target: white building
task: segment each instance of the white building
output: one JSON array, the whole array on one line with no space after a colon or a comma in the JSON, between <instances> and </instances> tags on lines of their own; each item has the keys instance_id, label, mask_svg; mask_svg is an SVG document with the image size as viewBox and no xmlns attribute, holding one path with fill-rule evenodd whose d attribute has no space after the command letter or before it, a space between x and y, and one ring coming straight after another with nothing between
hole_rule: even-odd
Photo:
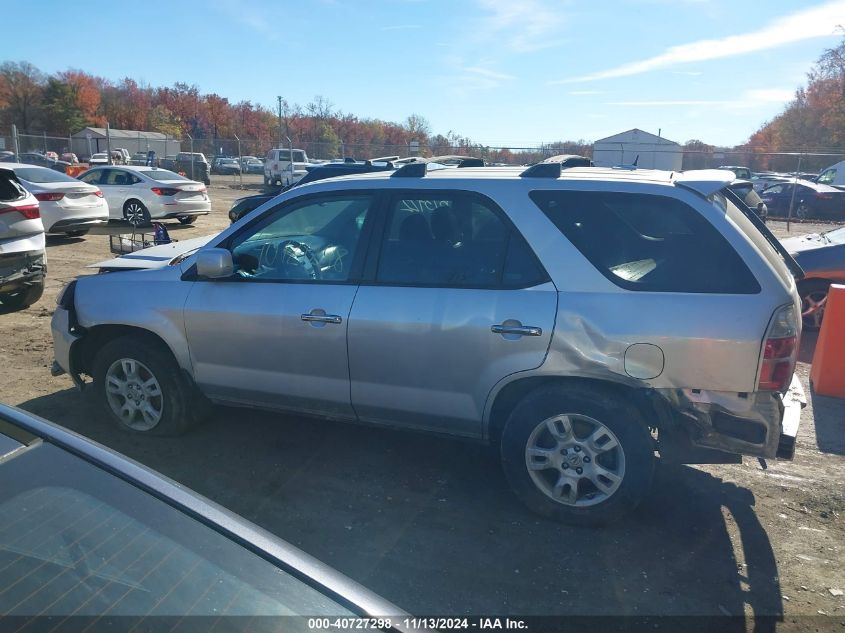
<instances>
[{"instance_id":1,"label":"white building","mask_svg":"<svg viewBox=\"0 0 845 633\"><path fill-rule=\"evenodd\" d=\"M635 128L597 141L593 145L593 160L596 166L632 165L637 160L637 167L642 168L676 171L682 170L683 150L680 144Z\"/></svg>"},{"instance_id":2,"label":"white building","mask_svg":"<svg viewBox=\"0 0 845 633\"><path fill-rule=\"evenodd\" d=\"M163 158L169 155L178 154L181 150L180 142L161 133L131 130L109 129L110 144L112 149L122 148L127 149L130 155L140 152L155 151L158 158ZM72 151L80 157L87 157L94 153L106 152L108 144L106 130L105 128L87 127L72 135Z\"/></svg>"}]
</instances>

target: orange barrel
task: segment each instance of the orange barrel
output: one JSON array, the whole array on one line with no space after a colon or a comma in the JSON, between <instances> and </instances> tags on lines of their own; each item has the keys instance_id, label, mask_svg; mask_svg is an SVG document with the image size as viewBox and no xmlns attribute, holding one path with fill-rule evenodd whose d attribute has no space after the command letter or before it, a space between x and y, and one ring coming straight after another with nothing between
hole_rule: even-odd
<instances>
[{"instance_id":1,"label":"orange barrel","mask_svg":"<svg viewBox=\"0 0 845 633\"><path fill-rule=\"evenodd\" d=\"M832 284L829 289L822 322L814 353L810 375L810 381L815 394L845 398L845 285Z\"/></svg>"}]
</instances>

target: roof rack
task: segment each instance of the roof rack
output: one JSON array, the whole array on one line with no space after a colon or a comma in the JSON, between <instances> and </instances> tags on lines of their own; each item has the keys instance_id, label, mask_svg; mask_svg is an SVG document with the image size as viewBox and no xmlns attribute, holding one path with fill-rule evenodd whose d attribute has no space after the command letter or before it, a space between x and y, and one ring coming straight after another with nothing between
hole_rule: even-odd
<instances>
[{"instance_id":1,"label":"roof rack","mask_svg":"<svg viewBox=\"0 0 845 633\"><path fill-rule=\"evenodd\" d=\"M415 162L413 163L408 163L402 166L393 173L390 177L424 177L428 171L429 163L421 162Z\"/></svg>"},{"instance_id":2,"label":"roof rack","mask_svg":"<svg viewBox=\"0 0 845 633\"><path fill-rule=\"evenodd\" d=\"M563 167L560 162L556 162L552 163L539 163L529 167L524 171L520 173L520 177L527 178L545 178L556 179L561 176Z\"/></svg>"}]
</instances>

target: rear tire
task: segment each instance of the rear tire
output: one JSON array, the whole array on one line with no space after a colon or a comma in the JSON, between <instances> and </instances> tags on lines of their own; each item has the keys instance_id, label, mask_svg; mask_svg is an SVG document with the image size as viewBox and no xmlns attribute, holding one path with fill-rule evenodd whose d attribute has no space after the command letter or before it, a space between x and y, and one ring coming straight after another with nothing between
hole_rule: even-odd
<instances>
[{"instance_id":1,"label":"rear tire","mask_svg":"<svg viewBox=\"0 0 845 633\"><path fill-rule=\"evenodd\" d=\"M143 203L136 199L131 199L126 201L123 207L123 215L125 220L134 227L150 226L151 222L151 217L149 212Z\"/></svg>"},{"instance_id":2,"label":"rear tire","mask_svg":"<svg viewBox=\"0 0 845 633\"><path fill-rule=\"evenodd\" d=\"M185 216L177 218L180 224L183 225L192 225L195 221L196 220L195 216Z\"/></svg>"},{"instance_id":3,"label":"rear tire","mask_svg":"<svg viewBox=\"0 0 845 633\"><path fill-rule=\"evenodd\" d=\"M0 304L2 304L2 311L7 312L22 310L34 305L42 297L44 290L44 281L42 278L39 282L15 292L0 294Z\"/></svg>"},{"instance_id":4,"label":"rear tire","mask_svg":"<svg viewBox=\"0 0 845 633\"><path fill-rule=\"evenodd\" d=\"M501 442L501 458L505 474L511 487L524 504L537 514L569 524L587 526L603 525L617 520L636 508L649 489L654 467L654 443L647 426L636 409L610 392L591 386L548 385L531 392L514 408L503 430Z\"/></svg>"},{"instance_id":5,"label":"rear tire","mask_svg":"<svg viewBox=\"0 0 845 633\"><path fill-rule=\"evenodd\" d=\"M74 231L70 231L65 234L68 237L80 237L88 234L90 230L76 230Z\"/></svg>"},{"instance_id":6,"label":"rear tire","mask_svg":"<svg viewBox=\"0 0 845 633\"><path fill-rule=\"evenodd\" d=\"M155 435L180 435L191 427L196 420L196 409L192 406L195 399L194 392L171 353L158 341L148 337L128 336L111 340L97 352L93 365L94 391L109 416L123 430L133 433Z\"/></svg>"}]
</instances>

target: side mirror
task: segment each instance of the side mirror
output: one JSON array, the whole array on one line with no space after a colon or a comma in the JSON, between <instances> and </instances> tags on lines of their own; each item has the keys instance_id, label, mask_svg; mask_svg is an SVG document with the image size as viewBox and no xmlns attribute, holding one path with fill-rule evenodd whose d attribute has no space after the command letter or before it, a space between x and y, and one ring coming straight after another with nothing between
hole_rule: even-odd
<instances>
[{"instance_id":1,"label":"side mirror","mask_svg":"<svg viewBox=\"0 0 845 633\"><path fill-rule=\"evenodd\" d=\"M231 252L226 249L218 248L210 248L201 250L197 254L196 264L197 270L197 276L201 278L212 279L228 278L232 276L234 272L234 266Z\"/></svg>"}]
</instances>

